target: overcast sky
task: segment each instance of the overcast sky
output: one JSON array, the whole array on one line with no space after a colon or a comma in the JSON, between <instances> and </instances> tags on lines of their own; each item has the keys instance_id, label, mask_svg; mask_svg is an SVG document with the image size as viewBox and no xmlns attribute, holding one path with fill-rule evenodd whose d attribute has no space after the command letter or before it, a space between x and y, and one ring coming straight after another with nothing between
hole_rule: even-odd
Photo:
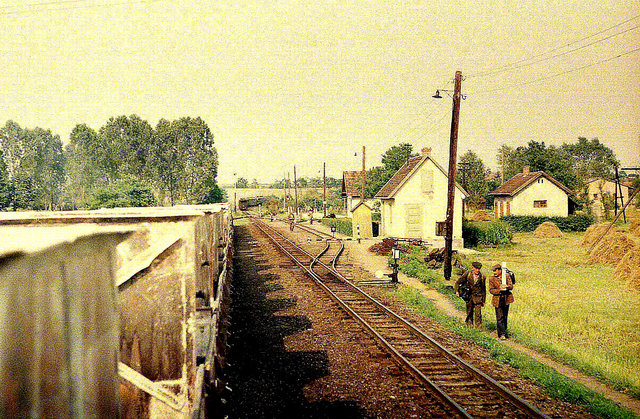
<instances>
[{"instance_id":1,"label":"overcast sky","mask_svg":"<svg viewBox=\"0 0 640 419\"><path fill-rule=\"evenodd\" d=\"M342 1L302 2L298 1L112 0L0 0L0 124L11 118L24 127L48 127L66 143L72 127L85 122L97 130L111 116L136 113L154 126L161 117L201 116L212 129L220 157L219 182L232 183L235 175L268 182L297 166L299 176L318 176L324 161L330 176L340 177L342 171L361 168L361 146L367 146L367 167L379 164L381 154L396 143L409 142L417 150L432 146L435 159L447 165L452 98L432 99L436 88L452 90L455 70L462 71L464 78L459 133L459 154L470 149L478 153L488 166L497 169L496 150L502 143L516 147L534 139L553 146L576 141L578 136L597 138L614 150L624 165L640 165L640 4L637 0L563 1Z\"/></svg>"}]
</instances>

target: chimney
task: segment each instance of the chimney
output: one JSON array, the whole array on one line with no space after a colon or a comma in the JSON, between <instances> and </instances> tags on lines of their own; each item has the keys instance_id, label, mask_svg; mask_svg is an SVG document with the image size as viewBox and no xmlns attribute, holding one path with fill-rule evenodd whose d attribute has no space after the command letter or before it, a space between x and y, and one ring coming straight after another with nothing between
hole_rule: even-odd
<instances>
[{"instance_id":1,"label":"chimney","mask_svg":"<svg viewBox=\"0 0 640 419\"><path fill-rule=\"evenodd\" d=\"M425 155L430 157L432 149L428 147L424 147L426 148L422 148L421 152L422 156L426 156Z\"/></svg>"},{"instance_id":2,"label":"chimney","mask_svg":"<svg viewBox=\"0 0 640 419\"><path fill-rule=\"evenodd\" d=\"M530 167L528 166L524 166L523 168L523 172L521 173L525 174L529 174L530 170Z\"/></svg>"}]
</instances>

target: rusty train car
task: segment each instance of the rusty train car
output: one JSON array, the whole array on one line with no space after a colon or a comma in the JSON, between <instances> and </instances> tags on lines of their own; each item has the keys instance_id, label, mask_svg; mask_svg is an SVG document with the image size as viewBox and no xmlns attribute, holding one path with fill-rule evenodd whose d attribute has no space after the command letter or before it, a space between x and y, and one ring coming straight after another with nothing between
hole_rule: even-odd
<instances>
[{"instance_id":1,"label":"rusty train car","mask_svg":"<svg viewBox=\"0 0 640 419\"><path fill-rule=\"evenodd\" d=\"M207 396L214 396L224 384L219 376L223 367L232 265L233 231L230 213L224 205L142 209L138 208L65 212L6 213L0 214L0 235L6 239L0 245L0 378L6 385L0 393L0 410L11 417L55 416L142 417L207 417Z\"/></svg>"}]
</instances>

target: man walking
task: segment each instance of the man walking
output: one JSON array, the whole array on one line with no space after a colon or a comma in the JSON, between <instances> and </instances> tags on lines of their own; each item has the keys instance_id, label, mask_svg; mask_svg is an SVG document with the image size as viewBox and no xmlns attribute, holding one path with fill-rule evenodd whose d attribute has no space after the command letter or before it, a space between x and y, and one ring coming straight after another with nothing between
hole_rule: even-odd
<instances>
[{"instance_id":1,"label":"man walking","mask_svg":"<svg viewBox=\"0 0 640 419\"><path fill-rule=\"evenodd\" d=\"M482 264L479 262L472 262L472 270L466 272L459 278L455 284L455 289L456 295L460 296L459 291L459 287L463 284L467 284L471 290L471 297L466 303L466 310L467 316L465 321L467 325L474 325L478 327L482 325L482 315L481 310L485 303L486 295L486 278L480 271Z\"/></svg>"},{"instance_id":2,"label":"man walking","mask_svg":"<svg viewBox=\"0 0 640 419\"><path fill-rule=\"evenodd\" d=\"M502 267L500 264L496 264L492 267L493 273L489 280L490 293L493 295L492 299L492 303L495 308L498 338L502 340L507 339L507 322L509 306L515 300L511 291L513 288L513 278L507 271L503 273Z\"/></svg>"}]
</instances>

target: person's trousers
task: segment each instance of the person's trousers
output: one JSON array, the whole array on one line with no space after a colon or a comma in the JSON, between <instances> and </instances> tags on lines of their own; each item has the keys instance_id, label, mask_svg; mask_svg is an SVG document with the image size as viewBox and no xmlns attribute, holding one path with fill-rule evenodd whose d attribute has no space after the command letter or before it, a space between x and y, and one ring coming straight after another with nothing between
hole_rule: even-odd
<instances>
[{"instance_id":1,"label":"person's trousers","mask_svg":"<svg viewBox=\"0 0 640 419\"><path fill-rule=\"evenodd\" d=\"M467 316L465 320L466 324L473 324L477 326L482 326L482 315L481 311L482 307L480 304L475 304L472 300L466 303Z\"/></svg>"},{"instance_id":2,"label":"person's trousers","mask_svg":"<svg viewBox=\"0 0 640 419\"><path fill-rule=\"evenodd\" d=\"M507 335L507 321L508 317L509 305L506 304L502 305L502 304L495 308L497 328L497 333L499 337Z\"/></svg>"}]
</instances>

